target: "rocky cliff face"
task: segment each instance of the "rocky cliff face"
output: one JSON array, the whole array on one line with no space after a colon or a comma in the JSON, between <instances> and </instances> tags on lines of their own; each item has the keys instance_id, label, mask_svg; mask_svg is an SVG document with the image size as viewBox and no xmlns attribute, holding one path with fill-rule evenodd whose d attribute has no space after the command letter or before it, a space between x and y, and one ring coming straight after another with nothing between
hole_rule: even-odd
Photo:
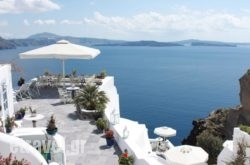
<instances>
[{"instance_id":1,"label":"rocky cliff face","mask_svg":"<svg viewBox=\"0 0 250 165\"><path fill-rule=\"evenodd\" d=\"M249 111L250 113L250 70L249 70L239 79L240 85L240 98L241 104L243 109Z\"/></svg>"},{"instance_id":2,"label":"rocky cliff face","mask_svg":"<svg viewBox=\"0 0 250 165\"><path fill-rule=\"evenodd\" d=\"M224 108L218 109L210 113L208 117L204 119L198 119L193 121L193 128L190 133L189 136L182 141L183 144L187 144L196 145L196 137L201 134L204 130L209 130L213 135L218 136L224 140L228 139L232 139L233 129L235 127L241 124L248 125L250 125L250 70L249 70L239 79L240 85L240 106L238 106L234 108Z\"/></svg>"}]
</instances>

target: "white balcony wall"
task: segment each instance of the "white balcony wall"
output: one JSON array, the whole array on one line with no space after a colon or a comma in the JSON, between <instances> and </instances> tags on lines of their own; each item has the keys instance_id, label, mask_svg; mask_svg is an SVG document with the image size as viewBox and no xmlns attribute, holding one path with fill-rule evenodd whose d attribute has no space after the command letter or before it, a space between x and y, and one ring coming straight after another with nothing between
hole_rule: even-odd
<instances>
[{"instance_id":1,"label":"white balcony wall","mask_svg":"<svg viewBox=\"0 0 250 165\"><path fill-rule=\"evenodd\" d=\"M4 119L5 119L7 115L13 116L12 115L14 114L13 95L12 80L11 69L11 65L9 64L3 64L5 65L0 65L0 102L2 109L2 110L0 113L0 117ZM4 93L6 89L7 99L7 105L8 106L4 105L4 101L6 101L5 95Z\"/></svg>"},{"instance_id":2,"label":"white balcony wall","mask_svg":"<svg viewBox=\"0 0 250 165\"><path fill-rule=\"evenodd\" d=\"M250 163L249 157L250 155L250 148L249 150L250 142L250 136L249 134L245 132L240 130L240 128L236 127L238 128L234 128L233 139L233 141L226 141L223 145L224 148L223 149L219 155L217 160L217 164L220 165L226 165L231 162L236 158L239 146L239 144L243 144L247 146L245 151L246 153L246 160L245 165L249 165Z\"/></svg>"},{"instance_id":3,"label":"white balcony wall","mask_svg":"<svg viewBox=\"0 0 250 165\"><path fill-rule=\"evenodd\" d=\"M47 163L43 156L33 147L22 139L14 136L11 136L7 134L0 133L0 141L1 151L1 155L5 157L9 156L9 155L11 152L14 158L15 156L18 160L22 160L23 158L32 163L30 164L38 165L42 164L43 165L47 165Z\"/></svg>"},{"instance_id":4,"label":"white balcony wall","mask_svg":"<svg viewBox=\"0 0 250 165\"><path fill-rule=\"evenodd\" d=\"M105 118L110 122L110 127L114 132L115 139L117 143L121 150L127 149L130 155L134 155L135 161L134 165L159 165L166 164L166 160L158 160L158 157L152 154L152 151L148 135L148 130L144 124L139 124L138 122L123 118L120 118L119 95L116 88L114 84L114 77L109 76L102 80L102 84L99 88L99 90L105 91L110 101L109 101L105 110ZM127 130L125 134L124 130L126 126Z\"/></svg>"}]
</instances>

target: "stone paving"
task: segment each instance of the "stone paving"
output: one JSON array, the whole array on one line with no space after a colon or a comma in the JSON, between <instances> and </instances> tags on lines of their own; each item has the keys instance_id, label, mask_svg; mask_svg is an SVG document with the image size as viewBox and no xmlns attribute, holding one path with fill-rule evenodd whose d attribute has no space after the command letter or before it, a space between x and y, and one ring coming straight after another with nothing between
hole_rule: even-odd
<instances>
[{"instance_id":1,"label":"stone paving","mask_svg":"<svg viewBox=\"0 0 250 165\"><path fill-rule=\"evenodd\" d=\"M75 114L75 108L74 104L62 104L59 99L55 97L52 99L48 98L38 99L28 99L20 101L15 104L15 110L17 110L21 107L30 106L35 109L36 109L37 113L44 115L45 118L36 122L37 127L46 127L48 120L53 113L56 119L56 123L58 128L58 133L65 137L66 145L66 155L67 165L98 165L103 164L114 165L118 165L118 156L121 152L117 144L110 148L106 146L106 141L102 134L96 132L96 127L93 121L85 120L79 120ZM23 120L22 127L32 127L32 122ZM83 140L79 142L82 146L79 150L80 154L73 151L77 150L76 140Z\"/></svg>"}]
</instances>

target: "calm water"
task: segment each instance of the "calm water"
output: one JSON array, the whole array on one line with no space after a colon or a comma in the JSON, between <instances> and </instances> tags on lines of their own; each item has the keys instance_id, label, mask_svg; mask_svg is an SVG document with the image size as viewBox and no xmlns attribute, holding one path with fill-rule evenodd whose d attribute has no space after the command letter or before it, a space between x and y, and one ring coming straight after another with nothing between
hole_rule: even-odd
<instances>
[{"instance_id":1,"label":"calm water","mask_svg":"<svg viewBox=\"0 0 250 165\"><path fill-rule=\"evenodd\" d=\"M104 68L109 75L114 75L116 84L120 97L120 104L122 116L138 121L147 125L150 137L156 137L153 133L153 129L158 126L166 125L177 129L177 136L170 139L175 145L180 144L182 139L187 136L192 127L192 120L199 118L206 117L208 113L217 108L235 106L239 104L239 84L238 80L246 71L250 66L250 48L244 47L237 48L217 47L168 47L162 48L140 47L99 47L102 53L95 60L66 60L66 67L67 73L71 73L71 69L77 69L78 73L90 74L99 72ZM17 54L33 48L19 48L15 50L8 50L0 51L0 61L13 61L24 70L20 73L13 73L13 85L16 86L17 79L22 75L27 80L33 77L41 74L47 69L54 73L61 73L61 64L59 60L42 59L36 60L20 60Z\"/></svg>"}]
</instances>

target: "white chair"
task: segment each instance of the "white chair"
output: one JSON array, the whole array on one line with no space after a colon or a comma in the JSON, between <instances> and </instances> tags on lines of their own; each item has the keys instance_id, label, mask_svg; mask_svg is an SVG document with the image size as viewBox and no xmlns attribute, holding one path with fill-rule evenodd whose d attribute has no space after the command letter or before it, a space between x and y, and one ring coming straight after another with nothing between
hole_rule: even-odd
<instances>
[{"instance_id":1,"label":"white chair","mask_svg":"<svg viewBox=\"0 0 250 165\"><path fill-rule=\"evenodd\" d=\"M63 88L58 88L59 98L60 96L61 102L63 102L65 104L69 102L72 102L71 95L71 93L67 92L68 91L61 89Z\"/></svg>"},{"instance_id":2,"label":"white chair","mask_svg":"<svg viewBox=\"0 0 250 165\"><path fill-rule=\"evenodd\" d=\"M158 145L158 151L160 152L164 152L168 150L169 149L168 142L166 141L160 141Z\"/></svg>"},{"instance_id":3,"label":"white chair","mask_svg":"<svg viewBox=\"0 0 250 165\"><path fill-rule=\"evenodd\" d=\"M21 99L27 98L31 99L31 94L30 93L28 84L23 84L19 89L15 91L16 97L18 99L23 100Z\"/></svg>"},{"instance_id":4,"label":"white chair","mask_svg":"<svg viewBox=\"0 0 250 165\"><path fill-rule=\"evenodd\" d=\"M37 81L36 80L32 80L30 84L29 85L29 89L32 95L35 94L33 95L39 96L40 95L39 86L37 85Z\"/></svg>"}]
</instances>

